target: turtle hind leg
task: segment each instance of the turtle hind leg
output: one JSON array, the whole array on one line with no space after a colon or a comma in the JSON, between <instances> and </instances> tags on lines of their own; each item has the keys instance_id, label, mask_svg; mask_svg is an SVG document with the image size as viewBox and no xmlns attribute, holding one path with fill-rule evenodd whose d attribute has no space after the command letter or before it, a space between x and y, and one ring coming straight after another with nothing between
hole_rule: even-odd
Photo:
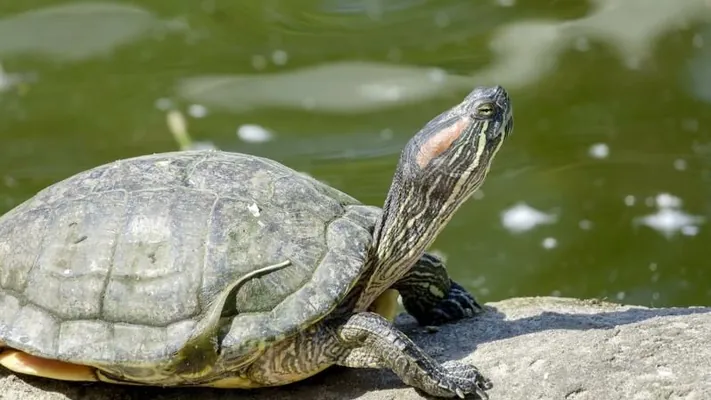
<instances>
[{"instance_id":1,"label":"turtle hind leg","mask_svg":"<svg viewBox=\"0 0 711 400\"><path fill-rule=\"evenodd\" d=\"M416 319L420 325L441 325L445 323L452 322L471 317L484 311L483 307L475 299L465 288L450 279L444 264L440 258L426 252L402 278L392 286L400 293L406 311Z\"/></svg>"},{"instance_id":2,"label":"turtle hind leg","mask_svg":"<svg viewBox=\"0 0 711 400\"><path fill-rule=\"evenodd\" d=\"M3 348L0 341L0 365L18 374L29 375L65 381L80 381L89 382L98 380L93 367L68 363L34 356L11 348Z\"/></svg>"},{"instance_id":3,"label":"turtle hind leg","mask_svg":"<svg viewBox=\"0 0 711 400\"><path fill-rule=\"evenodd\" d=\"M386 368L391 370L401 378L403 382L436 397L458 397L463 398L468 394L475 394L482 399L487 399L486 390L491 387L490 381L481 375L475 366L457 361L450 361L440 364L427 354L402 332L380 315L369 312L362 312L351 316L338 329L338 335L343 347L352 348L337 361L339 365L355 368Z\"/></svg>"}]
</instances>

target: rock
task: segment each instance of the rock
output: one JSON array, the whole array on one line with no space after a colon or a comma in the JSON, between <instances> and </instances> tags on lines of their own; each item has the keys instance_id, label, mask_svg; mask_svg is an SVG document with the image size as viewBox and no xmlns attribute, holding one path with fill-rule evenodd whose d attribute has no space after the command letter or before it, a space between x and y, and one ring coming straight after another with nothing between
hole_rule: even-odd
<instances>
[{"instance_id":1,"label":"rock","mask_svg":"<svg viewBox=\"0 0 711 400\"><path fill-rule=\"evenodd\" d=\"M396 323L438 360L463 359L474 362L495 385L489 392L492 400L564 399L568 400L603 399L711 399L711 308L651 308L624 306L600 301L542 297L511 299L487 305L488 313L473 319L443 326L436 334L418 325L407 315L400 315ZM205 400L332 399L402 400L423 398L413 389L405 386L389 371L333 368L313 378L287 387L254 391L190 389L166 389L58 382L30 377L19 377L0 370L0 399L25 400L133 400L144 399L167 400L187 400L196 395Z\"/></svg>"}]
</instances>

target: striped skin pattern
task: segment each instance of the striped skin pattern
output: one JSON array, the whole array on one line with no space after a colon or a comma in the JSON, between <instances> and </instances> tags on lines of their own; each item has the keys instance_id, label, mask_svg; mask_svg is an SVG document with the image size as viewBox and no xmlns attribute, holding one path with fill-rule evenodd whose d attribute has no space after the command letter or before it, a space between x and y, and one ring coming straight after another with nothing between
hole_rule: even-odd
<instances>
[{"instance_id":1,"label":"striped skin pattern","mask_svg":"<svg viewBox=\"0 0 711 400\"><path fill-rule=\"evenodd\" d=\"M436 117L414 136L404 149L383 209L383 215L374 233L376 266L366 290L356 306L360 309L371 302L403 276L451 219L454 213L482 184L499 149L513 128L512 108L506 91L501 88L476 89L460 104ZM425 168L421 168L415 160L428 141L435 140L443 132L451 136L453 125L460 127L454 134L459 134L450 147L429 160ZM491 110L491 115L481 115L476 111L482 106Z\"/></svg>"},{"instance_id":2,"label":"striped skin pattern","mask_svg":"<svg viewBox=\"0 0 711 400\"><path fill-rule=\"evenodd\" d=\"M406 311L416 319L420 325L429 326L435 326L465 318L471 317L483 311L483 308L467 290L457 283L451 280L441 259L432 254L424 253L411 269L392 287L400 293Z\"/></svg>"},{"instance_id":3,"label":"striped skin pattern","mask_svg":"<svg viewBox=\"0 0 711 400\"><path fill-rule=\"evenodd\" d=\"M393 293L400 292L405 308L423 325L436 325L465 318L482 311L473 297L449 277L441 260L425 251L458 209L481 186L504 139L513 132L513 115L509 96L502 87L477 87L459 104L430 121L405 145L383 209L361 205L355 199L268 159L221 152L191 152L148 156L114 163L91 170L53 186L0 219L0 271L0 364L14 371L59 379L165 386L207 386L223 388L250 388L281 385L307 378L333 365L390 369L406 383L437 397L463 396L473 393L485 399L490 382L472 365L452 361L439 364L392 324ZM253 214L257 200L260 218ZM67 301L50 304L58 296ZM73 290L82 281L83 291Z\"/></svg>"},{"instance_id":4,"label":"striped skin pattern","mask_svg":"<svg viewBox=\"0 0 711 400\"><path fill-rule=\"evenodd\" d=\"M252 380L271 379L268 384L277 384L294 377L294 362L299 373L311 376L331 364L357 368L386 368L392 370L407 384L439 397L465 396L473 393L482 398L487 398L486 390L492 384L473 365L452 361L440 364L419 348L387 319L368 309L387 289L400 287L404 292L403 299L411 299L428 290L433 296L423 296L421 302L410 301L410 311L424 323L441 323L456 319L457 315L474 314L480 308L460 285L449 282L448 292L446 286L449 279L440 261L432 256L423 256L424 252L456 211L484 181L492 162L506 137L513 132L513 113L508 95L502 87L489 88L477 88L459 105L435 118L413 137L403 151L381 217L374 234L374 242L365 271L338 308L323 321L267 350L261 358L247 368L246 373ZM418 162L418 157L433 139L438 143L425 162ZM437 137L443 135L458 135L455 139ZM440 144L449 142L450 146L443 149Z\"/></svg>"}]
</instances>

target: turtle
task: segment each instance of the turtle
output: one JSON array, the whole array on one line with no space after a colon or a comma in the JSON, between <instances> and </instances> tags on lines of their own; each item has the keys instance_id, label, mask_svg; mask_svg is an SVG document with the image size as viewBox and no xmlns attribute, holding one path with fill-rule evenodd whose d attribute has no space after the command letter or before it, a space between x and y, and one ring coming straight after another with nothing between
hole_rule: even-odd
<instances>
[{"instance_id":1,"label":"turtle","mask_svg":"<svg viewBox=\"0 0 711 400\"><path fill-rule=\"evenodd\" d=\"M332 366L390 369L406 384L434 397L486 396L493 384L472 364L460 361L437 362L395 325L399 295L405 310L423 326L435 326L468 318L484 310L471 293L450 278L442 259L427 250L458 208L481 186L502 143L514 131L511 98L502 86L477 86L458 104L436 116L417 132L403 147L383 208L364 204L341 191L269 158L219 150L179 151L141 155L104 164L54 183L0 217L0 364L13 372L60 380L168 387L202 387L248 389L285 385L308 378Z\"/></svg>"}]
</instances>

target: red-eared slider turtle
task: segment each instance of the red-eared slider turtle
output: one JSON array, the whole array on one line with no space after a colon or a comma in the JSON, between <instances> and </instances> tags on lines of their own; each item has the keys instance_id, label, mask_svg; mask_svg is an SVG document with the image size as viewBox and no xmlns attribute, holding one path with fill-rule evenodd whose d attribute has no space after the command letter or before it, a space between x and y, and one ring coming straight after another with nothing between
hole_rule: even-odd
<instances>
[{"instance_id":1,"label":"red-eared slider turtle","mask_svg":"<svg viewBox=\"0 0 711 400\"><path fill-rule=\"evenodd\" d=\"M501 87L476 88L462 102L429 122L404 148L383 209L364 205L343 193L267 158L217 151L192 151L149 155L113 162L73 176L49 187L0 218L0 364L16 372L64 380L95 381L162 386L207 386L227 388L250 388L281 385L304 379L332 365L391 369L408 384L436 396L448 397L473 393L483 396L489 384L472 365L454 361L439 364L392 324L396 302L395 288L402 296L405 307L421 324L439 324L460 319L479 311L480 307L462 287L452 282L439 258L424 252L461 204L481 185L500 146L513 129L512 110L507 92Z\"/></svg>"}]
</instances>

